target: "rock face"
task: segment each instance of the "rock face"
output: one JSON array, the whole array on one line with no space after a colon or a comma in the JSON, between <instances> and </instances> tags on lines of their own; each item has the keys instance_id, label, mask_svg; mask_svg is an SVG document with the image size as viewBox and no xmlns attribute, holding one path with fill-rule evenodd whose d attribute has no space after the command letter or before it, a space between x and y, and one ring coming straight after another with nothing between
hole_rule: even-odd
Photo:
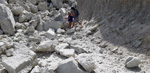
<instances>
[{"instance_id":1,"label":"rock face","mask_svg":"<svg viewBox=\"0 0 150 73\"><path fill-rule=\"evenodd\" d=\"M22 47L22 48L15 50L12 57L2 57L2 64L6 69L9 73L26 73L30 71L30 70L34 65L36 61L36 54L32 51L27 48Z\"/></svg>"},{"instance_id":2,"label":"rock face","mask_svg":"<svg viewBox=\"0 0 150 73\"><path fill-rule=\"evenodd\" d=\"M125 64L127 68L128 67L129 68L138 67L138 66L141 62L139 58L135 57L128 57Z\"/></svg>"},{"instance_id":3,"label":"rock face","mask_svg":"<svg viewBox=\"0 0 150 73\"><path fill-rule=\"evenodd\" d=\"M62 64L60 64L56 70L56 73L71 73L69 72L74 73L85 73L85 72L78 68L77 63L72 57L62 62Z\"/></svg>"},{"instance_id":4,"label":"rock face","mask_svg":"<svg viewBox=\"0 0 150 73\"><path fill-rule=\"evenodd\" d=\"M14 18L12 13L10 9L6 6L4 4L0 4L0 25L4 33L12 35L14 34L15 27L14 29L15 23Z\"/></svg>"}]
</instances>

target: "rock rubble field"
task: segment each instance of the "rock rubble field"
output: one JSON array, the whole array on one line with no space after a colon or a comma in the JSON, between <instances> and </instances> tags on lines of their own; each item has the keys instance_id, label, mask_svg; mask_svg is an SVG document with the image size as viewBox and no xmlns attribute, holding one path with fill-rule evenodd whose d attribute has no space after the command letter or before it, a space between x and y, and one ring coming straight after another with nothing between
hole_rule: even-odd
<instances>
[{"instance_id":1,"label":"rock rubble field","mask_svg":"<svg viewBox=\"0 0 150 73\"><path fill-rule=\"evenodd\" d=\"M101 21L101 23L97 23L96 19L92 19L88 20L88 19L83 20L82 16L86 16L82 13L80 14L82 26L78 24L71 29L67 28L68 24L66 18L68 13L71 9L71 7L79 7L77 4L84 1L80 0L40 0L0 0L0 73L150 73L150 52L148 47L149 43L149 36L143 36L143 40L136 40L133 44L129 43L125 43L124 45L131 45L130 49L125 46L116 45L104 39L101 33L100 27L103 22L105 22L105 19ZM106 33L115 32L117 33L117 31L105 31ZM146 48L142 46L140 46L145 44ZM117 37L112 39L119 38Z\"/></svg>"}]
</instances>

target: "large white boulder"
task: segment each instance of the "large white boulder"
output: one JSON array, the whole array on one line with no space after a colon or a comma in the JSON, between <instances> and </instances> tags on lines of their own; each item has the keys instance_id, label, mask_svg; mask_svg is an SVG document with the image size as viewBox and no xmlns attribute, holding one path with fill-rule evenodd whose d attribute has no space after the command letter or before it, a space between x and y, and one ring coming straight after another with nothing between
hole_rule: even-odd
<instances>
[{"instance_id":1,"label":"large white boulder","mask_svg":"<svg viewBox=\"0 0 150 73\"><path fill-rule=\"evenodd\" d=\"M86 71L91 73L95 68L95 64L94 60L90 55L86 54L80 54L79 57L78 55L76 59L77 61Z\"/></svg>"},{"instance_id":2,"label":"large white boulder","mask_svg":"<svg viewBox=\"0 0 150 73\"><path fill-rule=\"evenodd\" d=\"M72 57L71 56L73 57L75 54L75 50L73 49L60 49L59 51L60 55L68 57Z\"/></svg>"},{"instance_id":3,"label":"large white boulder","mask_svg":"<svg viewBox=\"0 0 150 73\"><path fill-rule=\"evenodd\" d=\"M43 22L43 30L46 31L50 28L54 28L52 29L57 30L59 27L60 29L63 24L62 22L54 21L53 20L51 21Z\"/></svg>"},{"instance_id":4,"label":"large white boulder","mask_svg":"<svg viewBox=\"0 0 150 73\"><path fill-rule=\"evenodd\" d=\"M131 56L129 57L128 57L125 63L125 66L129 68L138 67L138 66L141 62L139 58Z\"/></svg>"},{"instance_id":5,"label":"large white boulder","mask_svg":"<svg viewBox=\"0 0 150 73\"><path fill-rule=\"evenodd\" d=\"M63 15L65 15L67 12L65 8L62 8L58 11Z\"/></svg>"},{"instance_id":6,"label":"large white boulder","mask_svg":"<svg viewBox=\"0 0 150 73\"><path fill-rule=\"evenodd\" d=\"M57 34L61 34L65 33L65 30L60 28L58 29L57 30Z\"/></svg>"},{"instance_id":7,"label":"large white boulder","mask_svg":"<svg viewBox=\"0 0 150 73\"><path fill-rule=\"evenodd\" d=\"M14 25L15 27L15 23L13 15L11 11L8 7L3 4L0 4L0 23L1 29L2 29L4 33L8 34L13 35L15 30Z\"/></svg>"},{"instance_id":8,"label":"large white boulder","mask_svg":"<svg viewBox=\"0 0 150 73\"><path fill-rule=\"evenodd\" d=\"M40 11L44 11L48 9L47 2L41 2L38 4L38 8Z\"/></svg>"},{"instance_id":9,"label":"large white boulder","mask_svg":"<svg viewBox=\"0 0 150 73\"><path fill-rule=\"evenodd\" d=\"M6 69L9 73L28 73L36 63L36 54L28 48L24 46L22 46L19 44L18 43L18 47L15 47L19 49L17 49L13 52L13 56L11 57L4 57L6 56L2 57L2 64Z\"/></svg>"},{"instance_id":10,"label":"large white boulder","mask_svg":"<svg viewBox=\"0 0 150 73\"><path fill-rule=\"evenodd\" d=\"M23 14L24 8L21 6L15 6L11 9L14 15L18 15Z\"/></svg>"},{"instance_id":11,"label":"large white boulder","mask_svg":"<svg viewBox=\"0 0 150 73\"><path fill-rule=\"evenodd\" d=\"M42 41L34 51L39 52L53 52L54 50L53 44L52 41Z\"/></svg>"},{"instance_id":12,"label":"large white boulder","mask_svg":"<svg viewBox=\"0 0 150 73\"><path fill-rule=\"evenodd\" d=\"M62 8L63 4L62 6L62 0L51 0L53 5L54 5L54 7L58 8Z\"/></svg>"},{"instance_id":13,"label":"large white boulder","mask_svg":"<svg viewBox=\"0 0 150 73\"><path fill-rule=\"evenodd\" d=\"M55 31L53 29L49 28L50 29L46 32L41 32L40 35L43 36L47 37L49 39L54 39L56 35Z\"/></svg>"},{"instance_id":14,"label":"large white boulder","mask_svg":"<svg viewBox=\"0 0 150 73\"><path fill-rule=\"evenodd\" d=\"M56 70L56 73L87 73L83 71L78 67L78 64L75 60L75 59L71 57L71 58L65 60L61 62L61 63Z\"/></svg>"}]
</instances>

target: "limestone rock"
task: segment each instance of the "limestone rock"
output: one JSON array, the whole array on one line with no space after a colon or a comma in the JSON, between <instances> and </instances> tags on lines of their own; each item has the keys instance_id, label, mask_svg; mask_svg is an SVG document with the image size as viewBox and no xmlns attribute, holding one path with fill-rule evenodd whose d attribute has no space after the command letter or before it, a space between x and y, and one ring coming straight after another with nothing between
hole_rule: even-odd
<instances>
[{"instance_id":1,"label":"limestone rock","mask_svg":"<svg viewBox=\"0 0 150 73\"><path fill-rule=\"evenodd\" d=\"M54 28L52 29L57 30L59 27L60 29L63 24L62 22L54 21L46 21L48 22L43 22L43 30L46 31L50 28Z\"/></svg>"},{"instance_id":2,"label":"limestone rock","mask_svg":"<svg viewBox=\"0 0 150 73\"><path fill-rule=\"evenodd\" d=\"M14 34L15 27L14 29L15 23L14 18L12 13L10 9L6 6L4 4L0 4L0 25L4 33L12 35Z\"/></svg>"},{"instance_id":3,"label":"limestone rock","mask_svg":"<svg viewBox=\"0 0 150 73\"><path fill-rule=\"evenodd\" d=\"M25 31L26 34L32 34L35 30L36 29L32 26L28 27Z\"/></svg>"},{"instance_id":4,"label":"limestone rock","mask_svg":"<svg viewBox=\"0 0 150 73\"><path fill-rule=\"evenodd\" d=\"M19 15L19 22L21 23L25 21L26 20L26 16L24 14L20 14L22 15Z\"/></svg>"},{"instance_id":5,"label":"limestone rock","mask_svg":"<svg viewBox=\"0 0 150 73\"><path fill-rule=\"evenodd\" d=\"M15 6L11 9L14 15L19 15L23 13L24 9L22 6Z\"/></svg>"},{"instance_id":6,"label":"limestone rock","mask_svg":"<svg viewBox=\"0 0 150 73\"><path fill-rule=\"evenodd\" d=\"M0 0L0 3L3 4L9 4L4 0Z\"/></svg>"},{"instance_id":7,"label":"limestone rock","mask_svg":"<svg viewBox=\"0 0 150 73\"><path fill-rule=\"evenodd\" d=\"M86 71L91 72L95 69L95 64L94 59L91 59L93 58L87 55L89 54L81 54L77 57L76 61L77 59L78 62Z\"/></svg>"},{"instance_id":8,"label":"limestone rock","mask_svg":"<svg viewBox=\"0 0 150 73\"><path fill-rule=\"evenodd\" d=\"M15 54L11 57L2 57L2 64L6 69L9 73L28 73L34 65L36 61L36 54L32 51L30 50L26 47L22 46L19 44L17 45L23 48L18 49L13 52Z\"/></svg>"},{"instance_id":9,"label":"limestone rock","mask_svg":"<svg viewBox=\"0 0 150 73\"><path fill-rule=\"evenodd\" d=\"M12 49L10 49L6 51L6 56L8 57L13 56L13 51L15 50Z\"/></svg>"},{"instance_id":10,"label":"limestone rock","mask_svg":"<svg viewBox=\"0 0 150 73\"><path fill-rule=\"evenodd\" d=\"M40 43L39 46L33 51L40 52L53 52L54 50L54 49L52 41L44 41Z\"/></svg>"},{"instance_id":11,"label":"limestone rock","mask_svg":"<svg viewBox=\"0 0 150 73\"><path fill-rule=\"evenodd\" d=\"M67 13L65 9L66 8L62 8L58 11L63 15L65 15Z\"/></svg>"},{"instance_id":12,"label":"limestone rock","mask_svg":"<svg viewBox=\"0 0 150 73\"><path fill-rule=\"evenodd\" d=\"M55 47L55 51L58 52L61 50L59 49L65 49L70 46L69 45L68 43L61 43Z\"/></svg>"},{"instance_id":13,"label":"limestone rock","mask_svg":"<svg viewBox=\"0 0 150 73\"><path fill-rule=\"evenodd\" d=\"M37 25L36 30L41 31L43 31L43 24L41 23Z\"/></svg>"},{"instance_id":14,"label":"limestone rock","mask_svg":"<svg viewBox=\"0 0 150 73\"><path fill-rule=\"evenodd\" d=\"M57 8L60 9L58 8L62 8L62 0L51 0L53 5Z\"/></svg>"},{"instance_id":15,"label":"limestone rock","mask_svg":"<svg viewBox=\"0 0 150 73\"><path fill-rule=\"evenodd\" d=\"M33 5L34 4L30 4L29 6L31 10L31 12L36 13L38 12L38 7Z\"/></svg>"},{"instance_id":16,"label":"limestone rock","mask_svg":"<svg viewBox=\"0 0 150 73\"><path fill-rule=\"evenodd\" d=\"M125 66L129 68L138 67L138 66L141 62L139 58L130 56L131 57L128 57L125 63Z\"/></svg>"},{"instance_id":17,"label":"limestone rock","mask_svg":"<svg viewBox=\"0 0 150 73\"><path fill-rule=\"evenodd\" d=\"M57 30L57 34L61 34L65 33L65 30L64 30L60 28L58 29Z\"/></svg>"},{"instance_id":18,"label":"limestone rock","mask_svg":"<svg viewBox=\"0 0 150 73\"><path fill-rule=\"evenodd\" d=\"M45 2L41 2L38 4L38 8L40 11L44 11L48 9L47 3Z\"/></svg>"},{"instance_id":19,"label":"limestone rock","mask_svg":"<svg viewBox=\"0 0 150 73\"><path fill-rule=\"evenodd\" d=\"M42 34L42 31L40 35L43 36L47 37L49 39L54 39L56 35L56 34L53 29L48 28L50 29L46 32L43 32Z\"/></svg>"},{"instance_id":20,"label":"limestone rock","mask_svg":"<svg viewBox=\"0 0 150 73\"><path fill-rule=\"evenodd\" d=\"M60 49L59 51L60 55L67 56L65 57L70 57L75 55L75 50L73 49Z\"/></svg>"},{"instance_id":21,"label":"limestone rock","mask_svg":"<svg viewBox=\"0 0 150 73\"><path fill-rule=\"evenodd\" d=\"M69 72L74 73L86 73L80 69L79 68L77 64L77 63L74 58L71 57L71 58L65 60L60 64L56 70L56 73L71 73Z\"/></svg>"},{"instance_id":22,"label":"limestone rock","mask_svg":"<svg viewBox=\"0 0 150 73\"><path fill-rule=\"evenodd\" d=\"M67 29L66 32L68 34L70 34L74 32L74 29Z\"/></svg>"},{"instance_id":23,"label":"limestone rock","mask_svg":"<svg viewBox=\"0 0 150 73\"><path fill-rule=\"evenodd\" d=\"M56 15L54 19L55 21L59 21L63 22L64 20L63 15L62 17L62 13L61 15L60 13Z\"/></svg>"},{"instance_id":24,"label":"limestone rock","mask_svg":"<svg viewBox=\"0 0 150 73\"><path fill-rule=\"evenodd\" d=\"M41 73L41 70L39 66L35 66L30 73Z\"/></svg>"},{"instance_id":25,"label":"limestone rock","mask_svg":"<svg viewBox=\"0 0 150 73\"><path fill-rule=\"evenodd\" d=\"M35 6L38 2L38 0L27 0L28 2L34 4Z\"/></svg>"}]
</instances>

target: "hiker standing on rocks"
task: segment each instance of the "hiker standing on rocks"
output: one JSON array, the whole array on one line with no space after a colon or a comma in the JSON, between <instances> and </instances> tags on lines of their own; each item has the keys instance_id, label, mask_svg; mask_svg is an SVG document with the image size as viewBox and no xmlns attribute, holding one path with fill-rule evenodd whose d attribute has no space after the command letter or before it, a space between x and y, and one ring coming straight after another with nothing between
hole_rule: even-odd
<instances>
[{"instance_id":1,"label":"hiker standing on rocks","mask_svg":"<svg viewBox=\"0 0 150 73\"><path fill-rule=\"evenodd\" d=\"M78 10L73 7L71 7L71 12L73 19L73 24L72 29L77 22L82 26L80 22L79 21L79 14Z\"/></svg>"},{"instance_id":2,"label":"hiker standing on rocks","mask_svg":"<svg viewBox=\"0 0 150 73\"><path fill-rule=\"evenodd\" d=\"M72 17L70 12L68 12L68 17L64 19L68 19L68 28L72 28L71 27L73 21L73 17Z\"/></svg>"}]
</instances>

